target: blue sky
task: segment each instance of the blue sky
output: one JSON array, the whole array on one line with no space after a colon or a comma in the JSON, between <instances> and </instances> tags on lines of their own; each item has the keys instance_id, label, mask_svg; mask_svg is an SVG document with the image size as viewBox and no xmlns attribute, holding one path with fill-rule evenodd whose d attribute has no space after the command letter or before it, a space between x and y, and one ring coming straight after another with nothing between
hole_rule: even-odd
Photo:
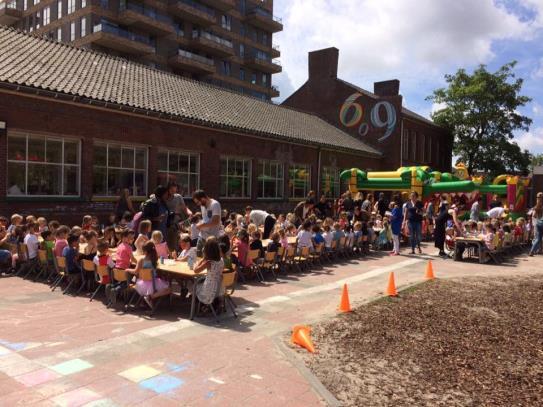
<instances>
[{"instance_id":1,"label":"blue sky","mask_svg":"<svg viewBox=\"0 0 543 407\"><path fill-rule=\"evenodd\" d=\"M274 13L283 19L284 31L274 36L274 42L280 45L283 72L273 77L281 92L281 101L307 80L307 51L333 46L340 50L339 77L372 91L374 81L396 78L400 80L405 106L428 117L435 106L424 99L435 89L444 85L443 75L454 72L461 67L470 70L482 63L495 70L505 63L517 60L516 75L525 79L523 93L534 100L520 111L534 120L529 132L518 134L516 139L520 145L534 153L543 153L543 0L421 0L275 0Z\"/></svg>"}]
</instances>

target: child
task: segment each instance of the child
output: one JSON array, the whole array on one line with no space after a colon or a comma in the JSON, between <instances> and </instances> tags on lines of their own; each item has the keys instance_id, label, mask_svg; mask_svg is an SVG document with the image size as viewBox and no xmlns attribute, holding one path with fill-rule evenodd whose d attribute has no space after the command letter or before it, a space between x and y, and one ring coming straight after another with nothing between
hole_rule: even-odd
<instances>
[{"instance_id":1,"label":"child","mask_svg":"<svg viewBox=\"0 0 543 407\"><path fill-rule=\"evenodd\" d=\"M320 226L318 225L314 225L312 228L313 235L312 236L312 242L315 247L316 247L322 243L325 243Z\"/></svg>"},{"instance_id":2,"label":"child","mask_svg":"<svg viewBox=\"0 0 543 407\"><path fill-rule=\"evenodd\" d=\"M59 227L56 231L54 250L54 255L57 257L61 257L63 252L64 248L68 246L68 243L66 239L67 236L69 231L68 227L63 225Z\"/></svg>"},{"instance_id":3,"label":"child","mask_svg":"<svg viewBox=\"0 0 543 407\"><path fill-rule=\"evenodd\" d=\"M263 245L261 239L261 233L257 230L255 230L251 235L250 250L259 250L259 257L264 257L264 252Z\"/></svg>"},{"instance_id":4,"label":"child","mask_svg":"<svg viewBox=\"0 0 543 407\"><path fill-rule=\"evenodd\" d=\"M17 214L13 214L11 217L11 222L7 230L8 234L12 234L14 230L17 226L20 226L23 220L23 218L21 215Z\"/></svg>"},{"instance_id":5,"label":"child","mask_svg":"<svg viewBox=\"0 0 543 407\"><path fill-rule=\"evenodd\" d=\"M48 229L52 234L54 238L56 231L60 226L60 224L58 221L54 220L53 220L49 222L48 227Z\"/></svg>"},{"instance_id":6,"label":"child","mask_svg":"<svg viewBox=\"0 0 543 407\"><path fill-rule=\"evenodd\" d=\"M272 233L270 237L270 241L267 246L266 251L269 252L273 252L277 253L278 251L281 246L279 233L275 232L273 233Z\"/></svg>"},{"instance_id":7,"label":"child","mask_svg":"<svg viewBox=\"0 0 543 407\"><path fill-rule=\"evenodd\" d=\"M106 227L112 226L115 227L116 225L116 215L113 213L112 213L108 215L108 219L106 223Z\"/></svg>"},{"instance_id":8,"label":"child","mask_svg":"<svg viewBox=\"0 0 543 407\"><path fill-rule=\"evenodd\" d=\"M252 259L250 259L248 255L249 251L249 236L246 230L242 229L238 231L237 239L235 237L234 249L233 251L237 250L237 258L238 259L234 258L234 263L239 265L242 267L249 267L253 265Z\"/></svg>"},{"instance_id":9,"label":"child","mask_svg":"<svg viewBox=\"0 0 543 407\"><path fill-rule=\"evenodd\" d=\"M290 224L287 228L286 233L287 238L290 237L295 237L297 236L297 232L296 227L294 224Z\"/></svg>"},{"instance_id":10,"label":"child","mask_svg":"<svg viewBox=\"0 0 543 407\"><path fill-rule=\"evenodd\" d=\"M349 223L348 216L347 212L341 212L339 218L339 219L340 228L343 230L345 226Z\"/></svg>"},{"instance_id":11,"label":"child","mask_svg":"<svg viewBox=\"0 0 543 407\"><path fill-rule=\"evenodd\" d=\"M136 260L133 255L132 248L132 244L134 240L134 232L130 230L126 229L121 232L121 242L117 248L116 257L116 268L123 269L125 270L129 268L131 263L136 263Z\"/></svg>"},{"instance_id":12,"label":"child","mask_svg":"<svg viewBox=\"0 0 543 407\"><path fill-rule=\"evenodd\" d=\"M335 222L333 226L334 227L333 236L333 240L339 243L340 239L345 236L342 230L341 224L339 222Z\"/></svg>"},{"instance_id":13,"label":"child","mask_svg":"<svg viewBox=\"0 0 543 407\"><path fill-rule=\"evenodd\" d=\"M284 214L279 214L276 221L276 226L280 227L281 229L285 229L287 225L286 218Z\"/></svg>"},{"instance_id":14,"label":"child","mask_svg":"<svg viewBox=\"0 0 543 407\"><path fill-rule=\"evenodd\" d=\"M298 233L297 238L297 245L298 249L301 249L307 247L311 250L313 249L312 239L312 235L310 231L311 225L310 221L305 221L302 225L301 229Z\"/></svg>"},{"instance_id":15,"label":"child","mask_svg":"<svg viewBox=\"0 0 543 407\"><path fill-rule=\"evenodd\" d=\"M150 220L143 220L139 225L138 236L135 241L135 245L136 251L138 255L143 255L143 245L149 241L149 234L152 229L152 224Z\"/></svg>"},{"instance_id":16,"label":"child","mask_svg":"<svg viewBox=\"0 0 543 407\"><path fill-rule=\"evenodd\" d=\"M91 230L92 226L92 216L88 215L85 215L83 218L81 227L82 231L87 231Z\"/></svg>"},{"instance_id":17,"label":"child","mask_svg":"<svg viewBox=\"0 0 543 407\"><path fill-rule=\"evenodd\" d=\"M224 267L224 263L222 259L219 245L217 241L214 237L211 237L206 240L203 250L203 259L198 262L194 270L197 273L207 269L206 277L203 283L199 284L196 288L196 294L199 301L203 304L207 305L212 303L216 297L221 296L222 276Z\"/></svg>"},{"instance_id":18,"label":"child","mask_svg":"<svg viewBox=\"0 0 543 407\"><path fill-rule=\"evenodd\" d=\"M66 261L66 270L69 275L76 275L81 273L81 268L79 262L79 236L75 235L69 235L67 241L67 246L63 248L62 256Z\"/></svg>"},{"instance_id":19,"label":"child","mask_svg":"<svg viewBox=\"0 0 543 407\"><path fill-rule=\"evenodd\" d=\"M117 240L116 236L115 229L113 226L109 226L105 228L104 233L103 240L107 242L109 247L109 248L113 248L117 247Z\"/></svg>"},{"instance_id":20,"label":"child","mask_svg":"<svg viewBox=\"0 0 543 407\"><path fill-rule=\"evenodd\" d=\"M233 270L233 264L232 257L230 240L228 236L226 235L222 235L218 240L219 245L221 252L221 256L223 260L225 269L232 270Z\"/></svg>"},{"instance_id":21,"label":"child","mask_svg":"<svg viewBox=\"0 0 543 407\"><path fill-rule=\"evenodd\" d=\"M333 238L333 234L329 225L325 223L325 224L323 228L324 230L323 237L325 244L325 249L328 251L332 250L331 249Z\"/></svg>"},{"instance_id":22,"label":"child","mask_svg":"<svg viewBox=\"0 0 543 407\"><path fill-rule=\"evenodd\" d=\"M128 272L138 276L142 269L152 269L153 276L153 280L145 280L138 278L136 284L135 289L144 299L151 309L153 309L153 300L161 296L168 295L170 292L170 288L167 282L156 276L156 270L158 262L158 255L154 244L152 241L148 241L142 248L144 255L145 256L137 261L135 269L129 269Z\"/></svg>"},{"instance_id":23,"label":"child","mask_svg":"<svg viewBox=\"0 0 543 407\"><path fill-rule=\"evenodd\" d=\"M83 231L83 236L87 244L86 244L82 258L88 260L93 260L97 252L97 248L98 242L97 238L97 234L94 230Z\"/></svg>"},{"instance_id":24,"label":"child","mask_svg":"<svg viewBox=\"0 0 543 407\"><path fill-rule=\"evenodd\" d=\"M93 260L94 264L98 266L106 266L112 269L116 266L112 258L109 254L109 247L106 241L100 241L97 246L97 253ZM102 283L107 283L106 281Z\"/></svg>"},{"instance_id":25,"label":"child","mask_svg":"<svg viewBox=\"0 0 543 407\"><path fill-rule=\"evenodd\" d=\"M41 233L47 230L48 230L48 226L47 221L44 217L39 217L37 220L37 222L39 226L39 233Z\"/></svg>"},{"instance_id":26,"label":"child","mask_svg":"<svg viewBox=\"0 0 543 407\"><path fill-rule=\"evenodd\" d=\"M37 261L38 257L38 252L40 244L37 236L36 235L39 229L39 225L36 223L32 223L27 226L27 232L24 238L24 244L26 244L28 251L28 260L33 261Z\"/></svg>"},{"instance_id":27,"label":"child","mask_svg":"<svg viewBox=\"0 0 543 407\"><path fill-rule=\"evenodd\" d=\"M279 234L280 238L280 242L281 246L285 249L287 249L289 245L288 240L288 238L285 229L281 228L282 229L279 229L277 233Z\"/></svg>"},{"instance_id":28,"label":"child","mask_svg":"<svg viewBox=\"0 0 543 407\"><path fill-rule=\"evenodd\" d=\"M196 248L191 245L191 239L190 235L186 234L181 234L179 243L181 251L177 259L179 261L185 261L189 264L189 268L191 268L190 266L195 264L197 259L197 255Z\"/></svg>"},{"instance_id":29,"label":"child","mask_svg":"<svg viewBox=\"0 0 543 407\"><path fill-rule=\"evenodd\" d=\"M41 244L42 248L42 250L46 250L48 262L52 264L54 259L54 253L53 253L55 245L55 241L53 235L50 230L46 230L41 233L41 236L43 240Z\"/></svg>"},{"instance_id":30,"label":"child","mask_svg":"<svg viewBox=\"0 0 543 407\"><path fill-rule=\"evenodd\" d=\"M199 230L197 226L200 221L201 223L202 218L201 214L198 212L191 217L190 222L191 222L190 229L191 246L196 248L199 236Z\"/></svg>"},{"instance_id":31,"label":"child","mask_svg":"<svg viewBox=\"0 0 543 407\"><path fill-rule=\"evenodd\" d=\"M163 242L163 235L161 231L157 230L156 230L152 232L151 239L154 244L155 249L159 257L165 259L169 258L169 252L168 247L166 242Z\"/></svg>"}]
</instances>

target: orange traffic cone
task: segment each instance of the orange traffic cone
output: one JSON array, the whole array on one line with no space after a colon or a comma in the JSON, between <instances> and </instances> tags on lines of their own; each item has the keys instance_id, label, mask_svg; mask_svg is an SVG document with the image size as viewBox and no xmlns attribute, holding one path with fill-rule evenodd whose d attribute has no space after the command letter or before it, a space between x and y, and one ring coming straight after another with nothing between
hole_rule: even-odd
<instances>
[{"instance_id":1,"label":"orange traffic cone","mask_svg":"<svg viewBox=\"0 0 543 407\"><path fill-rule=\"evenodd\" d=\"M344 312L351 312L352 310L350 304L348 291L347 286L347 284L344 284L340 302L339 311Z\"/></svg>"},{"instance_id":2,"label":"orange traffic cone","mask_svg":"<svg viewBox=\"0 0 543 407\"><path fill-rule=\"evenodd\" d=\"M302 325L298 325L293 327L293 331L291 341L292 339L292 343L296 344L306 349L311 353L315 353L315 349L313 344L310 338L310 334L311 328L307 326Z\"/></svg>"},{"instance_id":3,"label":"orange traffic cone","mask_svg":"<svg viewBox=\"0 0 543 407\"><path fill-rule=\"evenodd\" d=\"M429 260L426 268L425 279L430 280L435 279L433 268L431 260Z\"/></svg>"},{"instance_id":4,"label":"orange traffic cone","mask_svg":"<svg viewBox=\"0 0 543 407\"><path fill-rule=\"evenodd\" d=\"M389 277L388 285L387 290L386 292L387 296L398 296L395 284L394 273L395 272L390 272Z\"/></svg>"}]
</instances>

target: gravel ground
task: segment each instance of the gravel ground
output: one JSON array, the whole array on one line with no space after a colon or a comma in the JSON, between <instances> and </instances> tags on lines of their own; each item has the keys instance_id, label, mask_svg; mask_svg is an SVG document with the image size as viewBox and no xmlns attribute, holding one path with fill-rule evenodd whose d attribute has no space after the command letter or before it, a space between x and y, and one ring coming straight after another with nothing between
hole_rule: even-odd
<instances>
[{"instance_id":1,"label":"gravel ground","mask_svg":"<svg viewBox=\"0 0 543 407\"><path fill-rule=\"evenodd\" d=\"M308 366L328 389L346 406L413 405L481 406L543 406L543 277L522 278L483 279L479 278L428 282L400 294L400 298L385 298L313 327L312 338L319 354L312 355L302 350L298 350Z\"/></svg>"}]
</instances>

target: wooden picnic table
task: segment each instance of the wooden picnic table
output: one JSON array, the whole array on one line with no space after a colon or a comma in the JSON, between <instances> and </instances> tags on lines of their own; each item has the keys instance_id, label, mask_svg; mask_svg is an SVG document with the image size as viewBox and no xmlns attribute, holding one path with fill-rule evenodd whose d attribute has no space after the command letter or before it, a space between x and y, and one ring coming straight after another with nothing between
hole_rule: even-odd
<instances>
[{"instance_id":1,"label":"wooden picnic table","mask_svg":"<svg viewBox=\"0 0 543 407\"><path fill-rule=\"evenodd\" d=\"M475 248L478 254L479 263L484 263L483 253L485 246L485 241L478 237L456 237L455 240L455 244L454 261L463 261L463 254L466 249Z\"/></svg>"},{"instance_id":2,"label":"wooden picnic table","mask_svg":"<svg viewBox=\"0 0 543 407\"><path fill-rule=\"evenodd\" d=\"M160 274L165 275L171 286L171 280L192 280L193 282L191 297L191 303L190 320L194 320L196 305L196 291L197 281L201 278L206 276L207 272L206 270L198 273L190 269L186 261L165 260L164 264L159 263L157 266L157 272ZM201 259L198 257L197 262Z\"/></svg>"}]
</instances>

